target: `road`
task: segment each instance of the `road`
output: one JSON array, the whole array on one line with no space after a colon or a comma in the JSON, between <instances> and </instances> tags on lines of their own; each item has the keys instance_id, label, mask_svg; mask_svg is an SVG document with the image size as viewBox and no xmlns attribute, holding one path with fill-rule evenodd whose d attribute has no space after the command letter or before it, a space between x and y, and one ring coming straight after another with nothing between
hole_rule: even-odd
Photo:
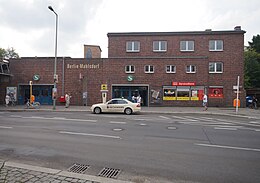
<instances>
[{"instance_id":1,"label":"road","mask_svg":"<svg viewBox=\"0 0 260 183\"><path fill-rule=\"evenodd\" d=\"M260 182L260 120L228 116L199 114L141 114L137 115L105 114L96 115L88 112L0 112L0 159L26 163L34 165L66 170L75 163L83 164L90 166L85 174L96 175L105 167L119 170L118 180L130 180L141 183L145 180L152 182L230 182Z\"/></svg>"}]
</instances>

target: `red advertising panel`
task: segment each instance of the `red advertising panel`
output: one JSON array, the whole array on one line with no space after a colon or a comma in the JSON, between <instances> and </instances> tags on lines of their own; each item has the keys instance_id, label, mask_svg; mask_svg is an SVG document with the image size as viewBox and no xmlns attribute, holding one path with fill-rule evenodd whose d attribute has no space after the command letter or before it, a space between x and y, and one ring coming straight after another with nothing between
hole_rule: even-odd
<instances>
[{"instance_id":1,"label":"red advertising panel","mask_svg":"<svg viewBox=\"0 0 260 183\"><path fill-rule=\"evenodd\" d=\"M223 98L223 88L209 88L209 92L208 95L209 93L209 98Z\"/></svg>"}]
</instances>

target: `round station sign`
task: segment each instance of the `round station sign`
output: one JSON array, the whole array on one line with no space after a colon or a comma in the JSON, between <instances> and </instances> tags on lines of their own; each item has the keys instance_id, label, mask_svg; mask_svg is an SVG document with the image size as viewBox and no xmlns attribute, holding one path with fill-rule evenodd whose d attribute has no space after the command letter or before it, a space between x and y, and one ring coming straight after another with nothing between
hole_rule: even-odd
<instances>
[{"instance_id":1,"label":"round station sign","mask_svg":"<svg viewBox=\"0 0 260 183\"><path fill-rule=\"evenodd\" d=\"M127 78L128 81L130 82L134 80L134 77L132 75L128 75Z\"/></svg>"},{"instance_id":2,"label":"round station sign","mask_svg":"<svg viewBox=\"0 0 260 183\"><path fill-rule=\"evenodd\" d=\"M36 74L34 75L33 76L33 80L36 81L40 80L40 75Z\"/></svg>"}]
</instances>

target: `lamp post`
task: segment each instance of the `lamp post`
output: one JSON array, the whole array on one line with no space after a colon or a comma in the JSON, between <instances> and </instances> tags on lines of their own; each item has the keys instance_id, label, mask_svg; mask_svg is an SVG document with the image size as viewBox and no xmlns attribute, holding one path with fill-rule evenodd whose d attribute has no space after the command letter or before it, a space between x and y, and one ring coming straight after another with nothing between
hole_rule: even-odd
<instances>
[{"instance_id":1,"label":"lamp post","mask_svg":"<svg viewBox=\"0 0 260 183\"><path fill-rule=\"evenodd\" d=\"M56 71L57 69L56 70L57 64L57 37L58 21L58 15L51 6L48 6L49 9L55 14L56 18L56 24L55 39L55 54L54 69L54 87L52 93L53 97L52 95L53 99L53 110L57 109L56 108L56 99L57 91L57 87L56 83L58 78L57 77Z\"/></svg>"}]
</instances>

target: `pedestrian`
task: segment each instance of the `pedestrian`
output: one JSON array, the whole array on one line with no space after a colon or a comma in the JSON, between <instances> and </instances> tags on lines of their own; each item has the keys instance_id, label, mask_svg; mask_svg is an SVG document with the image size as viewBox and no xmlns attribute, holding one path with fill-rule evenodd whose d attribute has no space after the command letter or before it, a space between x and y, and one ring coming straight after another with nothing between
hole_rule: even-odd
<instances>
[{"instance_id":1,"label":"pedestrian","mask_svg":"<svg viewBox=\"0 0 260 183\"><path fill-rule=\"evenodd\" d=\"M68 108L70 104L70 100L71 96L69 93L65 95L66 106L64 107Z\"/></svg>"},{"instance_id":2,"label":"pedestrian","mask_svg":"<svg viewBox=\"0 0 260 183\"><path fill-rule=\"evenodd\" d=\"M10 97L9 94L6 94L5 100L6 106L7 108L8 106L10 101Z\"/></svg>"},{"instance_id":3,"label":"pedestrian","mask_svg":"<svg viewBox=\"0 0 260 183\"><path fill-rule=\"evenodd\" d=\"M136 98L134 94L132 97L132 102L135 103L137 102L137 96Z\"/></svg>"},{"instance_id":4,"label":"pedestrian","mask_svg":"<svg viewBox=\"0 0 260 183\"><path fill-rule=\"evenodd\" d=\"M253 108L256 109L257 109L257 99L254 95L253 97L253 101L252 99L253 104Z\"/></svg>"},{"instance_id":5,"label":"pedestrian","mask_svg":"<svg viewBox=\"0 0 260 183\"><path fill-rule=\"evenodd\" d=\"M137 98L137 103L141 104L142 100L141 96L139 94Z\"/></svg>"},{"instance_id":6,"label":"pedestrian","mask_svg":"<svg viewBox=\"0 0 260 183\"><path fill-rule=\"evenodd\" d=\"M205 112L208 108L208 98L206 94L204 93L203 100L203 104L204 110Z\"/></svg>"}]
</instances>

